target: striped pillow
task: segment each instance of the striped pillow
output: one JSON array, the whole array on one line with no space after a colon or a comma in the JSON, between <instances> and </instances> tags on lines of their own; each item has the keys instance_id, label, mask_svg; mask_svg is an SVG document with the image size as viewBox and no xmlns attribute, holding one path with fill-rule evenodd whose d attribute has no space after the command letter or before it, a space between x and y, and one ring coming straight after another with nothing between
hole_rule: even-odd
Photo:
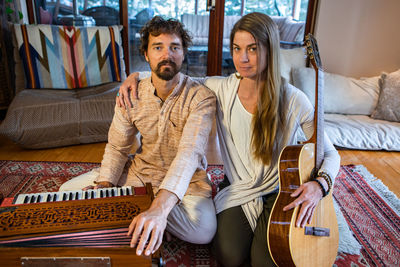
<instances>
[{"instance_id":1,"label":"striped pillow","mask_svg":"<svg viewBox=\"0 0 400 267\"><path fill-rule=\"evenodd\" d=\"M45 88L64 89L83 88L116 81L120 82L125 79L124 66L122 55L122 42L120 32L120 26L98 27L88 27L45 25L25 25L15 24L14 28L19 52L24 66L27 88Z\"/></svg>"}]
</instances>

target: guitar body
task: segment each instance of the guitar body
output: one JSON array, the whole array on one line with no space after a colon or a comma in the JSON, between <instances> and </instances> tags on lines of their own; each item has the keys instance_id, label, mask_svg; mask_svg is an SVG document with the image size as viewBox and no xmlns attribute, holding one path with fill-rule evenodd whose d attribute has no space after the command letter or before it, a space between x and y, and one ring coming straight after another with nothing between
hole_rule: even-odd
<instances>
[{"instance_id":1,"label":"guitar body","mask_svg":"<svg viewBox=\"0 0 400 267\"><path fill-rule=\"evenodd\" d=\"M268 227L268 236L267 236L269 251L276 265L285 267L290 266L295 266L299 267L304 266L332 266L336 258L337 254L339 238L338 237L338 227L331 193L321 200L315 210L311 224L306 224L305 228L295 227L299 206L294 209L283 212L283 207L287 205L295 199L289 195L296 190L300 185L310 180L310 175L314 167L314 143L308 143L304 145L299 145L287 146L281 153L279 161L279 185L280 190L271 212ZM321 228L329 229L329 236L320 236L304 233L307 227L317 227L316 232Z\"/></svg>"}]
</instances>

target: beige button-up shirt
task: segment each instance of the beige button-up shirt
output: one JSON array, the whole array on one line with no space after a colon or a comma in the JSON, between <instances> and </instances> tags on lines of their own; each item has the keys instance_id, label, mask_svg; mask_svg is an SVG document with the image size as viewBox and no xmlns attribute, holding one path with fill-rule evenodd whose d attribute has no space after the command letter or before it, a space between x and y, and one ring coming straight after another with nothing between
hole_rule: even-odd
<instances>
[{"instance_id":1,"label":"beige button-up shirt","mask_svg":"<svg viewBox=\"0 0 400 267\"><path fill-rule=\"evenodd\" d=\"M116 106L113 120L109 132L108 139L100 170L100 174L96 181L108 181L116 185L136 185L151 182L155 193L162 189L172 192L181 200L185 194L205 196L211 196L211 187L206 172L207 163L205 156L205 151L215 115L216 105L216 97L210 90L187 76L179 73L179 83L164 102L155 94L155 89L151 82L151 78L144 79L139 83L137 100L133 100L133 108L127 110ZM132 158L128 157L135 142L137 133L140 133L141 145Z\"/></svg>"}]
</instances>

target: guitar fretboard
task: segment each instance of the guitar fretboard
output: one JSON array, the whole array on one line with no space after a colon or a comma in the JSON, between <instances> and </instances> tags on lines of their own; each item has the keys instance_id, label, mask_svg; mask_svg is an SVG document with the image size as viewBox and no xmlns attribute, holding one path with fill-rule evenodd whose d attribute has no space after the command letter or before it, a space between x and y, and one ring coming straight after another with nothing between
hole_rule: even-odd
<instances>
[{"instance_id":1,"label":"guitar fretboard","mask_svg":"<svg viewBox=\"0 0 400 267\"><path fill-rule=\"evenodd\" d=\"M323 94L324 80L324 74L322 70L318 69L317 72L317 81L315 109L316 144L315 153L315 167L318 171L320 169L324 158L324 98Z\"/></svg>"}]
</instances>

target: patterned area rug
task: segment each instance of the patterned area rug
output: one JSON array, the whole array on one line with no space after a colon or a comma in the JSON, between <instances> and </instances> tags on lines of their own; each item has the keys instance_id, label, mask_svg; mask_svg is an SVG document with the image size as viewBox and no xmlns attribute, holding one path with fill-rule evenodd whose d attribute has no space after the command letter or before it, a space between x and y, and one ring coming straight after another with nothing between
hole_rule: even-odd
<instances>
[{"instance_id":1,"label":"patterned area rug","mask_svg":"<svg viewBox=\"0 0 400 267\"><path fill-rule=\"evenodd\" d=\"M352 266L400 266L400 200L383 185L380 180L376 179L362 166L347 165L341 167L335 183L334 197L354 235L363 247L360 255L352 255L344 253L339 253L335 262L335 266L343 267ZM9 197L24 193L56 191L62 183L73 177L87 172L100 164L94 163L39 162L4 161L0 161L0 191L5 197ZM174 238L171 242L164 242L163 247L164 259L168 267L192 267L219 266L216 261L210 254L209 246L191 244ZM207 171L212 175L214 195L217 184L223 179L223 172L221 166L210 166Z\"/></svg>"}]
</instances>

